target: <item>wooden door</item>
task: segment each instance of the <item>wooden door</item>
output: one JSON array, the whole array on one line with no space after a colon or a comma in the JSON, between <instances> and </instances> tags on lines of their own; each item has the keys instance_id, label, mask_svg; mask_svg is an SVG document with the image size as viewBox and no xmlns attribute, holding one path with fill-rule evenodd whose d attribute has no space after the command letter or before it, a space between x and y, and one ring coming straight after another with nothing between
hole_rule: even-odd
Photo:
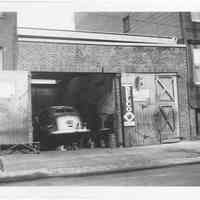
<instances>
[{"instance_id":1,"label":"wooden door","mask_svg":"<svg viewBox=\"0 0 200 200\"><path fill-rule=\"evenodd\" d=\"M123 88L127 88L132 90L129 94L129 99L131 95L133 102L133 106L131 102L133 115L129 117L135 123L129 123L128 126L126 122L127 114L127 97L125 92L122 92L123 99L123 111L124 128L125 140L126 146L140 145L149 144L157 144L165 142L178 137L179 133L178 112L177 93L176 80L176 76L167 73L163 74L139 73L127 73L122 75L122 91L127 91Z\"/></svg>"},{"instance_id":2,"label":"wooden door","mask_svg":"<svg viewBox=\"0 0 200 200\"><path fill-rule=\"evenodd\" d=\"M176 76L174 75L169 75L165 74L163 75L156 75L155 79L156 87L156 99L158 107L157 108L157 118L158 116L157 123L158 123L157 128L160 134L162 143L165 142L170 141L168 140L178 139L179 133L179 127L178 112L178 108L177 87L177 83Z\"/></svg>"},{"instance_id":3,"label":"wooden door","mask_svg":"<svg viewBox=\"0 0 200 200\"><path fill-rule=\"evenodd\" d=\"M122 90L126 91L123 87L131 89L129 97L131 96L133 102L132 111L134 115L130 116L130 118L134 123L126 124L127 112L127 105L126 107L127 102L127 98L126 93L122 93L123 97L123 107L124 131L126 147L127 146L141 145L148 144L152 144L159 143L159 138L157 137L157 133L154 128L152 119L154 111L155 103L155 78L154 74L134 73L127 73L122 75Z\"/></svg>"}]
</instances>

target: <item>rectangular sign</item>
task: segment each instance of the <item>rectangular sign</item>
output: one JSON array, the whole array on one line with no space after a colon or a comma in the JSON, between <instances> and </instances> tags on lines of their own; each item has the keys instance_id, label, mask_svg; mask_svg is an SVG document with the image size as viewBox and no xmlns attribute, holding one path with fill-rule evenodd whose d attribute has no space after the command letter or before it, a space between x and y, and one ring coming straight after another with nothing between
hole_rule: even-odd
<instances>
[{"instance_id":1,"label":"rectangular sign","mask_svg":"<svg viewBox=\"0 0 200 200\"><path fill-rule=\"evenodd\" d=\"M139 91L135 90L133 90L134 101L141 101L145 102L149 100L150 96L150 90L148 89L140 89Z\"/></svg>"},{"instance_id":2,"label":"rectangular sign","mask_svg":"<svg viewBox=\"0 0 200 200\"><path fill-rule=\"evenodd\" d=\"M122 85L123 101L123 112L124 126L135 126L135 118L133 102L133 91L132 93L133 88L132 85Z\"/></svg>"}]
</instances>

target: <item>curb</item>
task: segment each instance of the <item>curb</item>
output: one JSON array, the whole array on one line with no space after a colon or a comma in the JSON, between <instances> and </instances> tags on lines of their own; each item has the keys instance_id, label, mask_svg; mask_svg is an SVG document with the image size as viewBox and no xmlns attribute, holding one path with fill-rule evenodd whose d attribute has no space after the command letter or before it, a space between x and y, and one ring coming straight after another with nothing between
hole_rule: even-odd
<instances>
[{"instance_id":1,"label":"curb","mask_svg":"<svg viewBox=\"0 0 200 200\"><path fill-rule=\"evenodd\" d=\"M110 169L106 168L106 166L101 166L95 170L93 169L88 170L86 167L86 171L79 169L60 168L58 169L42 169L25 171L16 173L17 172L2 172L0 175L0 183L5 183L21 181L29 181L33 180L46 178L61 177L81 177L99 175L109 174L116 173L130 172L137 171L141 171L151 169L157 169L162 168L173 167L183 165L200 164L200 157L195 158L175 159L162 160L158 162L154 162L153 164L146 166L138 166L136 167L132 166L122 167L120 168L113 165Z\"/></svg>"}]
</instances>

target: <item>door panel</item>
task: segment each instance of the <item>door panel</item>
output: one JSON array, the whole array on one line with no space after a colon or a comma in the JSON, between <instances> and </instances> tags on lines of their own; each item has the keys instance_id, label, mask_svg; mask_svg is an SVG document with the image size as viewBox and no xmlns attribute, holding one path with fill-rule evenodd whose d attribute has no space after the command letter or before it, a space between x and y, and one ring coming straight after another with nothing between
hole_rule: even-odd
<instances>
[{"instance_id":1,"label":"door panel","mask_svg":"<svg viewBox=\"0 0 200 200\"><path fill-rule=\"evenodd\" d=\"M29 92L30 94L29 85L29 81L28 72L22 71L2 71L0 74L0 144L17 144L30 143L32 139L31 124L31 114L30 99Z\"/></svg>"},{"instance_id":2,"label":"door panel","mask_svg":"<svg viewBox=\"0 0 200 200\"><path fill-rule=\"evenodd\" d=\"M155 75L153 74L136 74L135 79L135 83L137 83L137 79L140 79L140 87L135 87L133 94L134 104L135 108L136 122L136 131L138 138L138 143L141 144L155 144L159 143L159 138L157 132L154 127L154 123L153 119L156 102L155 95L155 85L154 81L155 79Z\"/></svg>"},{"instance_id":3,"label":"door panel","mask_svg":"<svg viewBox=\"0 0 200 200\"><path fill-rule=\"evenodd\" d=\"M128 84L132 86L134 114L135 116L135 126L125 127L125 135L128 141L131 145L152 144L160 143L165 141L168 139L174 138L178 136L179 125L178 122L178 114L176 82L176 76L166 74L160 75L153 74L131 73L122 74L122 86Z\"/></svg>"},{"instance_id":4,"label":"door panel","mask_svg":"<svg viewBox=\"0 0 200 200\"><path fill-rule=\"evenodd\" d=\"M174 102L175 100L173 83L173 79L172 79L169 77L165 78L167 77L161 78L162 77L157 77L156 82L157 82L158 96L160 101L168 101L166 102L170 101Z\"/></svg>"},{"instance_id":5,"label":"door panel","mask_svg":"<svg viewBox=\"0 0 200 200\"><path fill-rule=\"evenodd\" d=\"M179 135L178 111L177 93L176 86L176 76L168 75L157 75L155 80L156 84L157 94L156 92L156 97L159 108L158 112L160 112L160 127L158 127L161 136L162 142L166 142L169 139L177 138Z\"/></svg>"}]
</instances>

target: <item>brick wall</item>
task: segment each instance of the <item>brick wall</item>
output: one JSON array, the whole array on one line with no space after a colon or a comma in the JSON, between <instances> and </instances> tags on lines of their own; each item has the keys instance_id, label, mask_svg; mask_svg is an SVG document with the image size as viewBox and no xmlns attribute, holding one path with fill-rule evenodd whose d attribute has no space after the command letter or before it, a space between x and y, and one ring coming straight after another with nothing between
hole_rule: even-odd
<instances>
[{"instance_id":1,"label":"brick wall","mask_svg":"<svg viewBox=\"0 0 200 200\"><path fill-rule=\"evenodd\" d=\"M182 12L181 15L182 25L183 31L182 29L185 41L190 40L200 40L200 23L194 22L192 22L190 12Z\"/></svg>"},{"instance_id":2,"label":"brick wall","mask_svg":"<svg viewBox=\"0 0 200 200\"><path fill-rule=\"evenodd\" d=\"M160 72L177 72L179 76L178 81L178 91L180 118L180 132L182 137L188 137L190 133L188 101L187 86L187 75L186 52L186 48L164 47L126 47L118 46L84 45L60 44L25 42L18 42L19 47L18 70L43 71L88 72L101 72L102 70L105 72L147 72L151 73Z\"/></svg>"},{"instance_id":3,"label":"brick wall","mask_svg":"<svg viewBox=\"0 0 200 200\"><path fill-rule=\"evenodd\" d=\"M174 37L181 38L181 31L179 13L177 12L77 12L75 15L75 26L76 30L82 30L102 32L108 32L123 33L123 18L128 15L130 20L130 31L126 34L141 35L151 36Z\"/></svg>"},{"instance_id":4,"label":"brick wall","mask_svg":"<svg viewBox=\"0 0 200 200\"><path fill-rule=\"evenodd\" d=\"M113 15L114 13L111 14L102 12L77 12L75 15L75 30L85 31L104 32L119 33L123 32L122 19L120 13L117 15Z\"/></svg>"},{"instance_id":5,"label":"brick wall","mask_svg":"<svg viewBox=\"0 0 200 200\"><path fill-rule=\"evenodd\" d=\"M181 38L181 32L179 14L178 12L135 12L129 14L130 18L130 29L129 33L134 34L143 35L147 35L169 37L174 37Z\"/></svg>"},{"instance_id":6,"label":"brick wall","mask_svg":"<svg viewBox=\"0 0 200 200\"><path fill-rule=\"evenodd\" d=\"M17 48L16 41L16 21L17 23L16 13L14 12L4 12L2 16L0 18L0 47L3 48L3 69L8 70L15 69L16 65Z\"/></svg>"}]
</instances>

